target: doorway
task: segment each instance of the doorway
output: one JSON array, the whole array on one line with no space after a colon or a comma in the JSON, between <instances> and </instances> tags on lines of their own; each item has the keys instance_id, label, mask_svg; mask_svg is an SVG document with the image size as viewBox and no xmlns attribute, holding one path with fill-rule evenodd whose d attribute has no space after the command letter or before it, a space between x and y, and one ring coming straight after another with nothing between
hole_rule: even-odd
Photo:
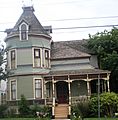
<instances>
[{"instance_id":1,"label":"doorway","mask_svg":"<svg viewBox=\"0 0 118 120\"><path fill-rule=\"evenodd\" d=\"M56 86L57 96L57 100L59 104L66 103L68 103L69 92L68 89L68 83L66 82L59 81L61 82L57 82Z\"/></svg>"}]
</instances>

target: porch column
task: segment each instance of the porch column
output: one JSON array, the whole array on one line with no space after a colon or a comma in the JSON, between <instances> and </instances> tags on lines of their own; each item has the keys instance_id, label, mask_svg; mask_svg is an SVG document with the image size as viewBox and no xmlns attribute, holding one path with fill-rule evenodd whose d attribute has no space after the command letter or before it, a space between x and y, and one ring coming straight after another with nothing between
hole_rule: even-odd
<instances>
[{"instance_id":1,"label":"porch column","mask_svg":"<svg viewBox=\"0 0 118 120\"><path fill-rule=\"evenodd\" d=\"M110 92L109 81L110 80L107 80L108 92Z\"/></svg>"},{"instance_id":2,"label":"porch column","mask_svg":"<svg viewBox=\"0 0 118 120\"><path fill-rule=\"evenodd\" d=\"M108 92L110 92L109 82L109 78L110 74L107 74L107 80Z\"/></svg>"},{"instance_id":3,"label":"porch column","mask_svg":"<svg viewBox=\"0 0 118 120\"><path fill-rule=\"evenodd\" d=\"M44 81L44 93L45 105L47 104L46 101L46 96L47 98L46 91L46 83L48 83Z\"/></svg>"},{"instance_id":4,"label":"porch column","mask_svg":"<svg viewBox=\"0 0 118 120\"><path fill-rule=\"evenodd\" d=\"M53 95L53 99L52 103L53 101L52 106L52 118L55 118L55 111L54 113L55 107L55 82L53 76L52 78L52 89Z\"/></svg>"},{"instance_id":5,"label":"porch column","mask_svg":"<svg viewBox=\"0 0 118 120\"><path fill-rule=\"evenodd\" d=\"M90 82L87 74L87 86L88 96L91 96L90 86Z\"/></svg>"},{"instance_id":6,"label":"porch column","mask_svg":"<svg viewBox=\"0 0 118 120\"><path fill-rule=\"evenodd\" d=\"M70 119L71 111L71 86L70 88L71 81L68 75L68 84L69 96L69 111L68 116Z\"/></svg>"},{"instance_id":7,"label":"porch column","mask_svg":"<svg viewBox=\"0 0 118 120\"><path fill-rule=\"evenodd\" d=\"M88 96L92 95L91 94L90 89L90 81L87 81L87 86Z\"/></svg>"}]
</instances>

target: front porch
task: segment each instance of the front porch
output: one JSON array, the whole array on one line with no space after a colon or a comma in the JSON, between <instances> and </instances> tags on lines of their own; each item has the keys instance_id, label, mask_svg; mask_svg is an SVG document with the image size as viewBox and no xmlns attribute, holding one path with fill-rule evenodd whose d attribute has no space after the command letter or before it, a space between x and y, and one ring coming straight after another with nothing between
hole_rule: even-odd
<instances>
[{"instance_id":1,"label":"front porch","mask_svg":"<svg viewBox=\"0 0 118 120\"><path fill-rule=\"evenodd\" d=\"M99 92L98 91L98 85L99 85L100 91L101 92L105 92L110 91L109 86L109 78L110 72L97 69L93 69L91 70L71 71L66 71L50 72L50 74L46 76L44 76L44 90L45 104L50 105L51 105L52 109L52 118L66 118L70 118L71 112L71 106L82 100L87 100L90 98L91 94ZM61 105L62 105L61 110L63 107L64 109L63 104L65 104L67 109L65 111L66 115L62 116L64 115L57 115L58 112L59 114L57 107ZM59 113L62 114L62 113L63 112ZM62 111L64 112L63 109ZM101 84L97 84L99 83Z\"/></svg>"}]
</instances>

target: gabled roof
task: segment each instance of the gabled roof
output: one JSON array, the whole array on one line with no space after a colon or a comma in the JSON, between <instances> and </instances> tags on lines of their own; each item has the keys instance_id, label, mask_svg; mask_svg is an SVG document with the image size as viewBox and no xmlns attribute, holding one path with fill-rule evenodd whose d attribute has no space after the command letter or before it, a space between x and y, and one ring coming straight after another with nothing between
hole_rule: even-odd
<instances>
[{"instance_id":1,"label":"gabled roof","mask_svg":"<svg viewBox=\"0 0 118 120\"><path fill-rule=\"evenodd\" d=\"M73 41L66 41L56 42L52 42L51 47L51 57L52 61L54 59L62 59L71 58L90 57L91 55L89 54L90 52L85 45L86 41L84 40L75 40Z\"/></svg>"},{"instance_id":2,"label":"gabled roof","mask_svg":"<svg viewBox=\"0 0 118 120\"><path fill-rule=\"evenodd\" d=\"M39 34L44 34L48 35L46 31L45 30L36 17L34 13L34 9L31 5L30 7L23 7L23 13L22 14L16 23L13 29L11 29L11 31L12 33L17 32L18 32L19 26L22 22L24 22L28 24L29 28L29 32Z\"/></svg>"}]
</instances>

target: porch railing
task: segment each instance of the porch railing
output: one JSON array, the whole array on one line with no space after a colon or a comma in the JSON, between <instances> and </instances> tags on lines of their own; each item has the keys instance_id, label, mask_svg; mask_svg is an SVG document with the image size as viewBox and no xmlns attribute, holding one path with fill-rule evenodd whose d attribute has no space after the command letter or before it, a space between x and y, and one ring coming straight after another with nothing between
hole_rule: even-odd
<instances>
[{"instance_id":1,"label":"porch railing","mask_svg":"<svg viewBox=\"0 0 118 120\"><path fill-rule=\"evenodd\" d=\"M71 97L71 102L72 106L74 104L76 104L80 102L84 102L89 100L90 98L90 96L83 95L81 96L77 96Z\"/></svg>"}]
</instances>

